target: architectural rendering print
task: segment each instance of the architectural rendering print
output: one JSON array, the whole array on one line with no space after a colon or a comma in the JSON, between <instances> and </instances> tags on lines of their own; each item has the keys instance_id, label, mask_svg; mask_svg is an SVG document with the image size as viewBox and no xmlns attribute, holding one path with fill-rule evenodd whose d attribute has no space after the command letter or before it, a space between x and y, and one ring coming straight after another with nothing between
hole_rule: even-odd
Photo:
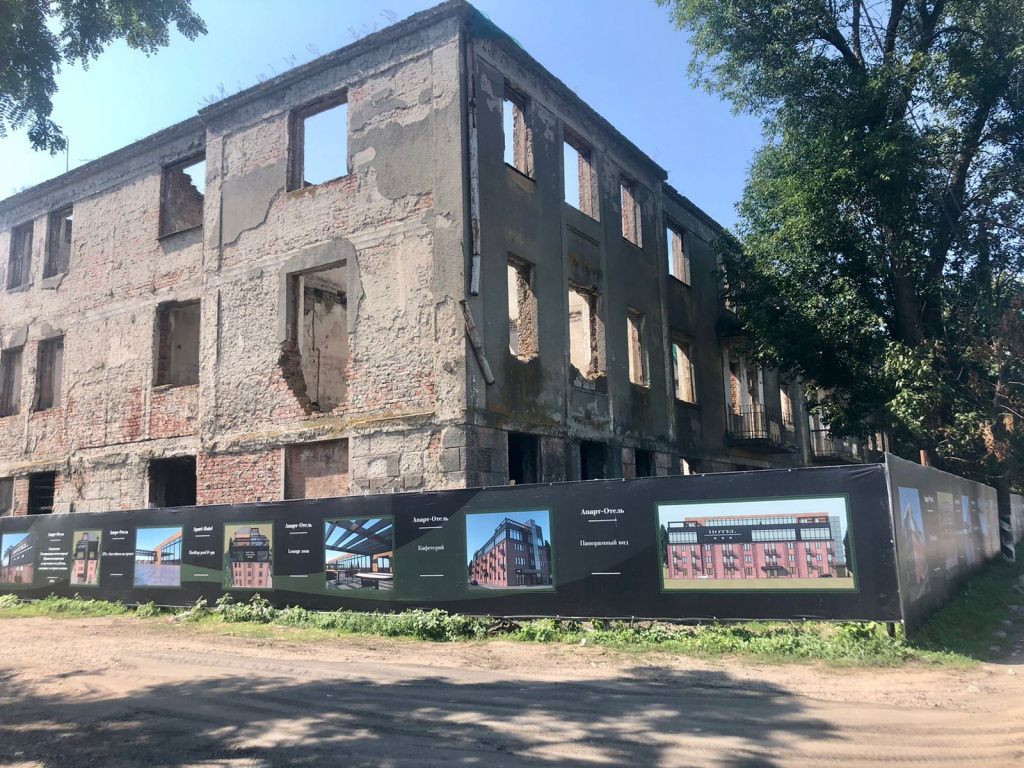
<instances>
[{"instance_id":1,"label":"architectural rendering print","mask_svg":"<svg viewBox=\"0 0 1024 768\"><path fill-rule=\"evenodd\" d=\"M35 564L35 545L36 537L34 533L7 533L0 536L0 583L15 584L32 584L33 580Z\"/></svg>"},{"instance_id":2,"label":"architectural rendering print","mask_svg":"<svg viewBox=\"0 0 1024 768\"><path fill-rule=\"evenodd\" d=\"M179 587L181 582L182 542L182 527L160 527L138 528L136 534L136 545L134 582L135 586L169 587Z\"/></svg>"},{"instance_id":3,"label":"architectural rendering print","mask_svg":"<svg viewBox=\"0 0 1024 768\"><path fill-rule=\"evenodd\" d=\"M668 505L659 506L659 536L662 560L663 584L665 590L740 589L791 590L838 590L855 588L849 549L847 504L844 496L807 499L784 499Z\"/></svg>"},{"instance_id":4,"label":"architectural rendering print","mask_svg":"<svg viewBox=\"0 0 1024 768\"><path fill-rule=\"evenodd\" d=\"M234 523L225 525L224 561L225 565L224 582L225 588L269 590L273 588L273 524L269 522L240 524Z\"/></svg>"},{"instance_id":5,"label":"architectural rendering print","mask_svg":"<svg viewBox=\"0 0 1024 768\"><path fill-rule=\"evenodd\" d=\"M342 519L325 521L325 568L326 588L332 590L372 589L377 590L392 590L394 586L392 559L393 555L393 527L391 518L377 519Z\"/></svg>"},{"instance_id":6,"label":"architectural rendering print","mask_svg":"<svg viewBox=\"0 0 1024 768\"><path fill-rule=\"evenodd\" d=\"M545 539L545 532L550 530L549 515L547 511L521 512L470 513L466 515L467 552L472 553L468 565L469 584L471 588L494 589L544 589L553 587L550 541Z\"/></svg>"},{"instance_id":7,"label":"architectural rendering print","mask_svg":"<svg viewBox=\"0 0 1024 768\"><path fill-rule=\"evenodd\" d=\"M99 575L100 547L102 536L101 530L93 530L89 531L76 531L73 538L72 565L70 580L70 585L95 586L99 584Z\"/></svg>"}]
</instances>

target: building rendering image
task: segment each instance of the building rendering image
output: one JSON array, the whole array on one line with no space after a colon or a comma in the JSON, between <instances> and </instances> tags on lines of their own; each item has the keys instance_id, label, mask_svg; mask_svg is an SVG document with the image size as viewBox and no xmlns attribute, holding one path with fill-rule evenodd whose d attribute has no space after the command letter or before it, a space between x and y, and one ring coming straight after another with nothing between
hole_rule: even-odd
<instances>
[{"instance_id":1,"label":"building rendering image","mask_svg":"<svg viewBox=\"0 0 1024 768\"><path fill-rule=\"evenodd\" d=\"M35 564L36 537L34 533L8 533L0 537L0 583L15 584L33 584Z\"/></svg>"},{"instance_id":2,"label":"building rendering image","mask_svg":"<svg viewBox=\"0 0 1024 768\"><path fill-rule=\"evenodd\" d=\"M181 581L182 545L183 536L181 527L168 527L164 528L137 528L136 541L134 584L138 586L178 587Z\"/></svg>"},{"instance_id":3,"label":"building rendering image","mask_svg":"<svg viewBox=\"0 0 1024 768\"><path fill-rule=\"evenodd\" d=\"M549 514L545 511L518 513L472 513L467 515L467 552L473 553L468 565L469 585L474 588L500 589L517 588L550 588L554 585L551 562L551 544L545 537L545 529L549 529Z\"/></svg>"},{"instance_id":4,"label":"building rendering image","mask_svg":"<svg viewBox=\"0 0 1024 768\"><path fill-rule=\"evenodd\" d=\"M847 518L844 498L759 502L743 502L662 506L659 511L663 552L663 582L666 589L722 588L722 583L729 583L731 588L772 589L852 589L855 585L848 557Z\"/></svg>"},{"instance_id":5,"label":"building rendering image","mask_svg":"<svg viewBox=\"0 0 1024 768\"><path fill-rule=\"evenodd\" d=\"M72 566L70 578L70 585L85 585L94 586L99 584L99 567L101 532L97 530L74 532L74 548L72 554Z\"/></svg>"},{"instance_id":6,"label":"building rendering image","mask_svg":"<svg viewBox=\"0 0 1024 768\"><path fill-rule=\"evenodd\" d=\"M272 523L259 523L257 524L233 524L226 526L225 535L225 587L230 588L259 589L273 589L272 569L273 565L272 530Z\"/></svg>"},{"instance_id":7,"label":"building rendering image","mask_svg":"<svg viewBox=\"0 0 1024 768\"><path fill-rule=\"evenodd\" d=\"M325 522L325 575L327 590L367 589L390 590L394 588L393 565L393 526L390 518L382 519L360 519L330 520Z\"/></svg>"},{"instance_id":8,"label":"building rendering image","mask_svg":"<svg viewBox=\"0 0 1024 768\"><path fill-rule=\"evenodd\" d=\"M198 115L0 202L0 483L12 483L12 515L233 503L415 490L797 466L871 459L871 451L832 440L826 425L809 418L800 381L743 359L743 330L722 299L713 244L724 230L684 193L667 184L668 173L472 6L453 0L201 109ZM314 142L329 125L333 164Z\"/></svg>"}]
</instances>

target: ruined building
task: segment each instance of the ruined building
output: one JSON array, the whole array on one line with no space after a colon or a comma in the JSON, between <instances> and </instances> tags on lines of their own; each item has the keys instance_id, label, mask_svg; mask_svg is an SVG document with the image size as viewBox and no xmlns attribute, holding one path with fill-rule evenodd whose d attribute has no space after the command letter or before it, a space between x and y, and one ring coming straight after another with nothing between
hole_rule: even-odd
<instances>
[{"instance_id":1,"label":"ruined building","mask_svg":"<svg viewBox=\"0 0 1024 768\"><path fill-rule=\"evenodd\" d=\"M595 478L798 465L812 459L808 420L797 384L743 361L733 315L721 302L713 247L719 225L666 183L667 173L472 7L451 1L203 109L196 116L0 203L0 514L93 511Z\"/></svg>"}]
</instances>

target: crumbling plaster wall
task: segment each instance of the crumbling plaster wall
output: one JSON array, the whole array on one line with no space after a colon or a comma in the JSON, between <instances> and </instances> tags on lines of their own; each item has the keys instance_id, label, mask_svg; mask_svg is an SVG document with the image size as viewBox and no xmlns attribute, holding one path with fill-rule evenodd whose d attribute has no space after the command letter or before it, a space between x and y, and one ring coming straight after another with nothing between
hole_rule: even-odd
<instances>
[{"instance_id":1,"label":"crumbling plaster wall","mask_svg":"<svg viewBox=\"0 0 1024 768\"><path fill-rule=\"evenodd\" d=\"M200 296L202 246L197 232L159 240L161 165L203 149L203 131L197 119L145 140L143 152L122 151L87 172L73 173L64 185L45 185L0 208L0 255L9 254L11 228L31 219L34 223L30 284L12 291L0 273L0 330L5 347L24 345L20 414L0 419L0 476L16 476L16 496L27 504L27 472L58 471L55 500L57 511L95 511L145 506L144 452L149 455L195 451L198 431L196 388L164 393L153 389L153 341L157 304ZM38 346L42 339L65 335L61 407L39 412L32 411L38 371ZM75 227L68 273L43 279L48 213L73 202ZM7 258L1 258L0 272L7 270ZM14 512L25 512L23 503Z\"/></svg>"},{"instance_id":2,"label":"crumbling plaster wall","mask_svg":"<svg viewBox=\"0 0 1024 768\"><path fill-rule=\"evenodd\" d=\"M667 335L664 317L662 251L665 247L660 199L662 171L613 137L554 87L549 78L493 40L473 39L473 51L479 145L482 276L480 297L471 304L483 327L485 346L497 383L487 387L471 367L471 420L482 427L529 432L573 443L584 438L609 444L609 469L617 475L621 470L619 445L628 444L671 453L676 425L670 409L670 372L665 364ZM594 381L580 381L569 364L568 285L569 280L600 293L600 313L605 332L606 374ZM533 264L539 323L539 357L524 363L508 352L506 263L509 254ZM563 145L566 125L593 149L591 156L599 181L597 221L564 202ZM506 85L525 97L525 118L533 133L534 177L528 178L503 162L502 102ZM649 361L649 387L639 388L629 381L626 332L626 307L645 312L644 342ZM619 181L625 175L635 180L642 212L643 248L638 248L622 239ZM558 450L562 464L558 479L578 479L578 451Z\"/></svg>"}]
</instances>

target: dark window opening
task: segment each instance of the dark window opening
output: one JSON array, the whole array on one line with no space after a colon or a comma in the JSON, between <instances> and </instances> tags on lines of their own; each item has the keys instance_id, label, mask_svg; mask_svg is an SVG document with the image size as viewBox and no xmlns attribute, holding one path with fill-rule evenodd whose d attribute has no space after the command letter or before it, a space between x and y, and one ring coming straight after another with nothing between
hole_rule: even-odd
<instances>
[{"instance_id":1,"label":"dark window opening","mask_svg":"<svg viewBox=\"0 0 1024 768\"><path fill-rule=\"evenodd\" d=\"M62 375L64 347L64 337L42 341L39 346L39 360L38 365L35 410L40 411L60 407L61 402Z\"/></svg>"},{"instance_id":2,"label":"dark window opening","mask_svg":"<svg viewBox=\"0 0 1024 768\"><path fill-rule=\"evenodd\" d=\"M540 442L538 436L509 432L508 437L508 460L509 482L516 485L529 484L540 482Z\"/></svg>"},{"instance_id":3,"label":"dark window opening","mask_svg":"<svg viewBox=\"0 0 1024 768\"><path fill-rule=\"evenodd\" d=\"M199 354L201 311L200 301L186 303L161 305L157 313L157 357L155 369L155 386L179 386L196 385L199 381Z\"/></svg>"},{"instance_id":4,"label":"dark window opening","mask_svg":"<svg viewBox=\"0 0 1024 768\"><path fill-rule=\"evenodd\" d=\"M13 229L11 236L11 246L7 282L8 289L19 287L29 282L31 266L31 256L33 233L33 222L28 222Z\"/></svg>"},{"instance_id":5,"label":"dark window opening","mask_svg":"<svg viewBox=\"0 0 1024 768\"><path fill-rule=\"evenodd\" d=\"M346 102L336 100L294 113L292 120L291 159L289 190L296 190L334 180L348 175L348 106Z\"/></svg>"},{"instance_id":6,"label":"dark window opening","mask_svg":"<svg viewBox=\"0 0 1024 768\"><path fill-rule=\"evenodd\" d=\"M47 250L43 276L46 278L66 273L69 268L72 240L73 218L73 208L70 206L50 214L49 219Z\"/></svg>"},{"instance_id":7,"label":"dark window opening","mask_svg":"<svg viewBox=\"0 0 1024 768\"><path fill-rule=\"evenodd\" d=\"M164 168L163 179L160 234L162 236L202 226L203 218L206 172L205 157L198 157Z\"/></svg>"},{"instance_id":8,"label":"dark window opening","mask_svg":"<svg viewBox=\"0 0 1024 768\"><path fill-rule=\"evenodd\" d=\"M15 415L20 412L20 403L22 380L22 369L23 347L3 350L0 354L0 418Z\"/></svg>"},{"instance_id":9,"label":"dark window opening","mask_svg":"<svg viewBox=\"0 0 1024 768\"><path fill-rule=\"evenodd\" d=\"M52 514L54 506L56 478L56 472L43 472L29 475L28 507L29 514L35 515L40 514Z\"/></svg>"},{"instance_id":10,"label":"dark window opening","mask_svg":"<svg viewBox=\"0 0 1024 768\"><path fill-rule=\"evenodd\" d=\"M606 475L606 447L603 443L592 441L581 441L580 446L581 468L581 480L605 479Z\"/></svg>"},{"instance_id":11,"label":"dark window opening","mask_svg":"<svg viewBox=\"0 0 1024 768\"><path fill-rule=\"evenodd\" d=\"M155 508L195 506L197 496L197 483L196 456L185 456L163 459L152 459L149 464L149 507Z\"/></svg>"},{"instance_id":12,"label":"dark window opening","mask_svg":"<svg viewBox=\"0 0 1024 768\"><path fill-rule=\"evenodd\" d=\"M656 476L654 452L649 450L637 449L634 451L635 459L635 473L636 477L651 477Z\"/></svg>"}]
</instances>

